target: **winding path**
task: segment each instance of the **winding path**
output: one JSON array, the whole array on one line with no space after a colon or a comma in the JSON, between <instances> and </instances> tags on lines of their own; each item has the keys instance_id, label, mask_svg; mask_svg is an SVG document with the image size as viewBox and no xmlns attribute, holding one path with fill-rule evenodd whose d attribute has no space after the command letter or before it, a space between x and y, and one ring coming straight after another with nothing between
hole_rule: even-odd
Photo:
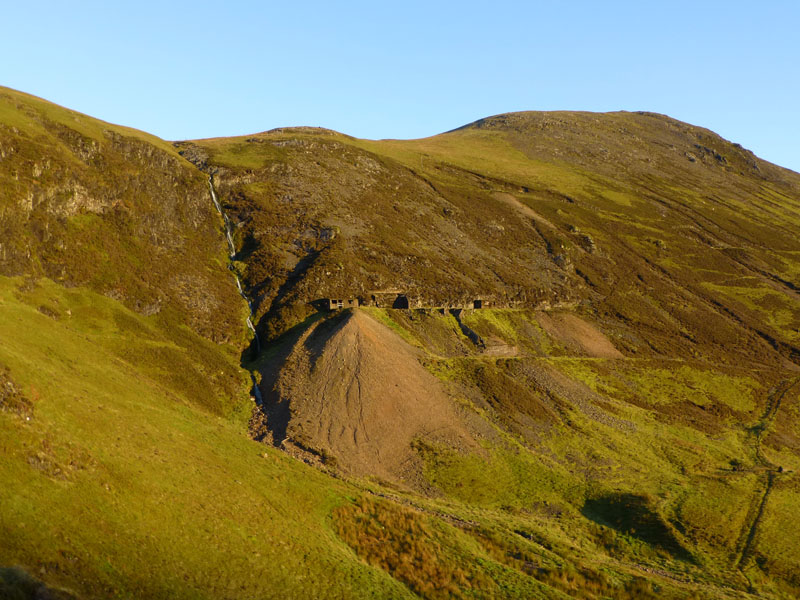
<instances>
[{"instance_id":1,"label":"winding path","mask_svg":"<svg viewBox=\"0 0 800 600\"><path fill-rule=\"evenodd\" d=\"M754 444L756 459L759 464L759 469L764 475L763 491L757 491L748 514L748 518L743 528L737 543L737 556L734 566L748 583L749 591L753 591L754 587L751 581L744 571L745 566L751 555L753 547L763 515L776 479L782 474L782 469L766 458L762 451L761 445L763 436L773 424L782 402L787 393L800 383L800 377L781 381L768 398L765 410L758 424L750 430L756 435Z\"/></svg>"}]
</instances>

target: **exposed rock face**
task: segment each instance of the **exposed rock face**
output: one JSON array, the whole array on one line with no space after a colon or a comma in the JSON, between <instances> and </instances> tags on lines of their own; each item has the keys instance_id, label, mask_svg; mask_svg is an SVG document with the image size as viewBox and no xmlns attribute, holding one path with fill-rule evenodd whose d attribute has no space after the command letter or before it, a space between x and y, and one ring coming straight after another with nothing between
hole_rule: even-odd
<instances>
[{"instance_id":1,"label":"exposed rock face","mask_svg":"<svg viewBox=\"0 0 800 600\"><path fill-rule=\"evenodd\" d=\"M33 417L34 407L32 402L26 396L18 384L13 379L7 367L0 365L0 411L6 411L15 413L20 417L28 421Z\"/></svg>"},{"instance_id":2,"label":"exposed rock face","mask_svg":"<svg viewBox=\"0 0 800 600\"><path fill-rule=\"evenodd\" d=\"M14 124L0 122L0 274L46 276L68 285L87 285L143 313L153 314L170 305L194 330L218 342L241 336L240 302L221 258L224 247L219 225L203 175L162 141L138 132L110 125L9 90L0 90L0 102L15 116Z\"/></svg>"}]
</instances>

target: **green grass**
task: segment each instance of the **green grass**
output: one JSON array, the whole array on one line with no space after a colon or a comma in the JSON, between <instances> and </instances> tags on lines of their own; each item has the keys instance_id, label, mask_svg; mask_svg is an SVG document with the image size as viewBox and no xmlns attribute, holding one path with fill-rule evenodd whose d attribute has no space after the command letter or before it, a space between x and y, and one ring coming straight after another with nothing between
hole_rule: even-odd
<instances>
[{"instance_id":1,"label":"green grass","mask_svg":"<svg viewBox=\"0 0 800 600\"><path fill-rule=\"evenodd\" d=\"M675 517L690 539L707 551L706 557L714 557L713 549L722 549L733 555L740 533L745 524L753 490L758 488L758 477L751 473L744 473L738 476L708 477L697 478L691 486L682 491L674 506Z\"/></svg>"},{"instance_id":2,"label":"green grass","mask_svg":"<svg viewBox=\"0 0 800 600\"><path fill-rule=\"evenodd\" d=\"M282 158L284 154L276 147L266 144L262 144L257 146L244 142L232 144L226 139L219 149L215 149L213 156L215 162L229 167L233 167L253 169L258 169L263 167L272 161ZM214 148L213 142L211 147Z\"/></svg>"},{"instance_id":3,"label":"green grass","mask_svg":"<svg viewBox=\"0 0 800 600\"><path fill-rule=\"evenodd\" d=\"M408 343L419 348L424 347L421 341L410 331L395 320L398 316L393 309L386 309L371 307L364 307L359 309L364 311L379 322L388 327L402 338Z\"/></svg>"},{"instance_id":4,"label":"green grass","mask_svg":"<svg viewBox=\"0 0 800 600\"><path fill-rule=\"evenodd\" d=\"M650 411L613 396L621 383L605 369L616 361L558 358L534 359L429 358L431 368L455 385L476 385L506 402L472 411L494 425L482 448L467 454L420 441L417 446L426 478L439 497L405 496L421 513L384 501L348 500L362 497L364 485L385 496L388 491L373 483L354 485L334 479L244 436L247 380L238 375L238 398L224 413L194 398L192 385L169 374L169 366L194 345L164 341L159 316L144 317L86 289L67 290L43 280L34 288L20 279L2 279L0 309L6 317L0 324L0 361L33 404L32 420L25 420L24 412L0 411L0 476L9 492L0 498L0 534L9 541L0 552L0 562L22 565L51 584L92 597L227 597L284 595L409 597L410 590L436 598L456 590L468 597L556 597L582 589L585 598L645 597L654 590L623 567L631 562L684 573L713 585L726 578L727 560L745 512L754 478L730 472L730 457L748 462L743 437L709 438L690 427L657 422ZM581 407L562 397L557 420L539 431L537 445L508 430L515 408L536 414L508 396L528 370L563 369L616 404L617 416L637 423L634 432L596 421ZM650 497L642 520L657 539L582 512L587 501L620 492ZM371 311L411 337L431 329L431 322L407 320L405 311ZM214 344L182 359L211 370ZM725 385L748 391L745 378L711 380L710 395ZM631 363L622 372L629 383L653 367ZM675 394L685 390L674 378L656 374L655 378ZM699 567L685 561L675 543L703 557ZM234 357L216 346L218 365L234 364ZM686 596L659 582L662 598ZM148 361L139 355L168 347ZM467 528L453 526L453 519L475 523ZM684 528L676 533L671 518Z\"/></svg>"},{"instance_id":5,"label":"green grass","mask_svg":"<svg viewBox=\"0 0 800 600\"><path fill-rule=\"evenodd\" d=\"M6 124L23 129L34 128L39 133L43 132L36 120L35 113L47 119L76 131L87 138L98 140L103 140L105 136L105 131L112 131L119 134L136 138L153 145L179 159L179 156L172 144L153 135L136 129L108 123L62 107L40 98L21 92L0 86L0 123ZM24 107L22 111L16 108L20 105Z\"/></svg>"},{"instance_id":6,"label":"green grass","mask_svg":"<svg viewBox=\"0 0 800 600\"><path fill-rule=\"evenodd\" d=\"M513 406L525 407L512 384L499 376L524 372L537 364L554 366L599 395L591 403L617 418L634 424L631 430L621 429L612 422L597 421L589 411L565 397L560 400L569 406L556 424L536 430L536 443L532 445L519 438L502 434L493 442L487 442L483 453L464 454L419 443L418 448L426 466L427 478L446 496L468 505L513 514L556 515L583 544L596 544L607 554L627 561L669 564L669 569L683 570L674 561L699 560L697 568L710 578L727 578L731 560L754 498L761 488L761 478L749 470L757 467L745 423L733 421L712 436L675 414L658 412L661 403L723 404L757 420L766 390L758 373L735 373L679 364L672 369L659 368L647 361L616 361L572 358L481 360L465 358L432 361L429 368L443 380L479 386L485 397L504 397L503 404L491 404L501 419L520 419ZM614 535L602 527L617 525L597 516L600 529L594 530L576 514L587 503L623 492L630 495L649 495L653 516L643 517L642 526L653 534L637 532L638 525L620 525ZM553 521L538 530L552 542L565 543ZM788 516L788 504L775 510ZM481 370L494 373L490 384ZM595 519L591 507L585 514Z\"/></svg>"},{"instance_id":7,"label":"green grass","mask_svg":"<svg viewBox=\"0 0 800 600\"><path fill-rule=\"evenodd\" d=\"M59 326L77 335L91 335L92 342L98 349L134 367L140 373L152 379L173 396L222 416L234 410L246 395L248 378L238 367L239 354L234 346L216 344L198 335L183 324L180 317L165 310L147 319L125 308L115 301L82 288L67 289L46 279L36 281L4 278L2 288L4 295L33 308L50 319L46 325ZM48 333L44 329L36 334L46 338Z\"/></svg>"},{"instance_id":8,"label":"green grass","mask_svg":"<svg viewBox=\"0 0 800 600\"><path fill-rule=\"evenodd\" d=\"M672 370L660 369L652 369L635 373L630 379L639 386L638 393L649 402L656 403L684 400L699 406L706 406L712 403L720 403L742 413L751 413L756 407L754 396L759 385L753 378L728 376L712 371L682 366Z\"/></svg>"},{"instance_id":9,"label":"green grass","mask_svg":"<svg viewBox=\"0 0 800 600\"><path fill-rule=\"evenodd\" d=\"M796 479L792 478L779 480L771 494L762 521L762 525L754 542L753 560L746 565L746 572L762 584L790 595L793 587L799 585L800 561L797 556L796 541L800 532L800 528L794 515L800 502L800 491ZM785 585L787 580L791 585Z\"/></svg>"},{"instance_id":10,"label":"green grass","mask_svg":"<svg viewBox=\"0 0 800 600\"><path fill-rule=\"evenodd\" d=\"M327 476L275 450L246 439L241 408L247 405L247 379L239 374L233 399L228 397L226 416L214 414L218 407L198 402L191 385L177 384L167 373L182 363L157 352L151 362L138 354L157 346L178 354L185 349L163 340L158 317L141 317L115 301L81 288L65 289L42 279L34 288L20 279L2 278L1 282L0 362L32 405L31 420L14 411L0 411L0 474L5 492L0 498L1 564L20 566L55 589L65 589L84 597L220 598L261 597L410 597L409 589L429 590L395 562L373 561L369 550L383 538L363 522L342 530L342 508L361 490ZM441 520L425 516L408 549L401 530L390 536L392 561L436 555L441 562L435 572L467 596L553 597L554 590L518 568L492 558L473 538ZM522 506L540 495L525 456L499 455L496 472L525 484L520 492L486 499L486 506ZM36 585L11 570L2 579L17 590ZM212 346L184 359L196 368L207 363ZM404 509L384 503L380 514L389 515L388 526ZM218 346L220 364L232 364L235 358ZM472 510L469 501L446 510ZM444 488L448 477L446 468L439 470ZM450 476L465 467L452 462ZM467 565L463 581L455 565ZM418 517L407 517L413 532ZM479 462L469 467L479 476ZM544 482L551 476L539 469Z\"/></svg>"},{"instance_id":11,"label":"green grass","mask_svg":"<svg viewBox=\"0 0 800 600\"><path fill-rule=\"evenodd\" d=\"M496 509L519 510L542 502L558 504L569 498L577 500L583 497L582 486L570 477L564 469L556 462L533 456L518 447L514 448L491 447L485 456L478 454L461 454L444 448L431 446L421 442L416 446L425 464L425 472L428 480L448 496L470 505Z\"/></svg>"},{"instance_id":12,"label":"green grass","mask_svg":"<svg viewBox=\"0 0 800 600\"><path fill-rule=\"evenodd\" d=\"M53 584L74 590L82 597L222 598L294 596L309 594L357 597L372 594L401 597L407 594L388 577L354 560L330 527L327 515L344 500L347 488L278 452L246 439L240 419L221 417L199 407L191 388L178 389L137 358L109 350L109 337L115 336L129 348L148 343L154 324L116 303L86 290L65 290L59 308L73 311L73 318L52 319L15 293L17 281L3 278L0 290L0 361L34 404L30 422L12 412L0 412L0 474L5 492L0 496L0 564L19 564ZM87 315L90 306L119 311L126 316L125 326ZM238 375L236 403L247 403L247 383Z\"/></svg>"},{"instance_id":13,"label":"green grass","mask_svg":"<svg viewBox=\"0 0 800 600\"><path fill-rule=\"evenodd\" d=\"M508 311L500 311L489 309L481 309L477 310L465 311L462 315L462 321L471 328L479 332L484 331L490 332L504 340L512 343L516 342L518 337L517 330L508 318Z\"/></svg>"},{"instance_id":14,"label":"green grass","mask_svg":"<svg viewBox=\"0 0 800 600\"><path fill-rule=\"evenodd\" d=\"M64 588L85 597L239 598L243 596L410 597L402 582L413 583L396 564L357 560L346 543L363 552L381 539L378 533L356 523L355 541L329 516L356 491L272 449L247 440L239 418L217 416L196 404L190 389L172 388L134 354L119 356L110 340L125 340L126 348L149 344L158 331L156 320L132 313L114 301L84 289L67 290L43 281L33 291L19 292L21 280L2 279L0 306L5 317L0 325L0 361L34 405L30 422L15 412L0 412L0 452L4 457L0 470L5 492L0 499L0 532L6 542L0 552L0 562L19 565L56 588ZM426 518L407 551L399 531L393 560L402 560L405 552L421 557L436 555L442 562L434 571L475 598L508 594L527 597L552 597L554 591L526 574L492 559L474 540L443 522ZM530 466L509 454L501 457L497 472L525 484L518 494L487 499L488 506L511 504L518 507L540 496ZM57 319L38 310L44 299L61 312ZM240 381L240 403L246 403L245 381ZM382 512L392 516L402 509L385 506ZM468 565L463 582L455 565ZM451 464L451 475L465 467ZM447 471L444 467L440 481L446 486ZM481 464L469 466L478 476ZM544 482L551 476L540 470Z\"/></svg>"},{"instance_id":15,"label":"green grass","mask_svg":"<svg viewBox=\"0 0 800 600\"><path fill-rule=\"evenodd\" d=\"M353 143L372 151L389 156L423 172L432 172L438 164L455 166L460 168L487 174L521 184L535 182L543 186L557 188L563 193L580 195L592 184L577 170L555 163L534 160L508 143L506 136L500 132L490 131L465 130L431 138L404 141L396 140L376 142L356 139Z\"/></svg>"},{"instance_id":16,"label":"green grass","mask_svg":"<svg viewBox=\"0 0 800 600\"><path fill-rule=\"evenodd\" d=\"M645 404L653 406L678 402L688 402L703 408L716 403L724 405L735 411L746 414L751 413L757 408L756 395L762 385L751 376L744 374L730 374L708 367L675 363L666 368L647 363L619 365L613 365L607 361L566 359L557 363L560 369L585 383L595 391L627 398L633 394Z\"/></svg>"}]
</instances>

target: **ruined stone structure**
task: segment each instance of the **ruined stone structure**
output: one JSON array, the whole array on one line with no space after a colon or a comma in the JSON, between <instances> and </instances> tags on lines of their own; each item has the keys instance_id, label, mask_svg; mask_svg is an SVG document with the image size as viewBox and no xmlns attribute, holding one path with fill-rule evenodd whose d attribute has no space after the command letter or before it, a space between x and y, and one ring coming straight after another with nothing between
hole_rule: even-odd
<instances>
[{"instance_id":1,"label":"ruined stone structure","mask_svg":"<svg viewBox=\"0 0 800 600\"><path fill-rule=\"evenodd\" d=\"M369 292L370 295L367 304L378 307L385 308L411 308L411 303L407 295L402 290L390 289L388 290L374 290Z\"/></svg>"},{"instance_id":2,"label":"ruined stone structure","mask_svg":"<svg viewBox=\"0 0 800 600\"><path fill-rule=\"evenodd\" d=\"M360 306L360 300L357 298L353 299L327 299L327 307L329 311L338 310L350 308L355 308Z\"/></svg>"},{"instance_id":3,"label":"ruined stone structure","mask_svg":"<svg viewBox=\"0 0 800 600\"><path fill-rule=\"evenodd\" d=\"M412 298L400 290L378 290L369 292L368 298L334 299L326 299L319 301L323 308L331 311L364 306L372 306L380 308L409 309L436 309L447 310L480 309L486 307L486 300L481 298L467 301L461 300L434 305L428 304L418 298Z\"/></svg>"}]
</instances>

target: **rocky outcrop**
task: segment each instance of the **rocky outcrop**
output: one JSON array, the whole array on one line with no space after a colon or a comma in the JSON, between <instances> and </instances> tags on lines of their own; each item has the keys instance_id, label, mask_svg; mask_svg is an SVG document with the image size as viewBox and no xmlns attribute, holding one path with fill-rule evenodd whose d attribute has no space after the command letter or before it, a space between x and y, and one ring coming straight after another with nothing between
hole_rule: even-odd
<instances>
[{"instance_id":1,"label":"rocky outcrop","mask_svg":"<svg viewBox=\"0 0 800 600\"><path fill-rule=\"evenodd\" d=\"M238 296L222 261L224 245L203 174L177 154L169 144L142 133L110 125L15 92L0 90L0 101L15 117L14 124L0 122L0 274L45 276L68 285L88 286L145 314L155 314L170 305L193 330L218 342L238 338L241 327Z\"/></svg>"}]
</instances>

